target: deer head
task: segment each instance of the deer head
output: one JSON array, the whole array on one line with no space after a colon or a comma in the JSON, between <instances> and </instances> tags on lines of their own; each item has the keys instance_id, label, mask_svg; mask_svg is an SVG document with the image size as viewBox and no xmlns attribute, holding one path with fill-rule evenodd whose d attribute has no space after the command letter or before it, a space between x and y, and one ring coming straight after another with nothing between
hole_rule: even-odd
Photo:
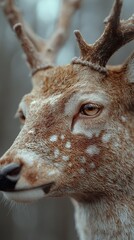
<instances>
[{"instance_id":1,"label":"deer head","mask_svg":"<svg viewBox=\"0 0 134 240\"><path fill-rule=\"evenodd\" d=\"M61 11L56 30L50 40L46 41L35 35L28 25L23 21L19 12L14 5L12 0L3 0L3 10L10 24L20 41L30 67L32 71L32 75L33 89L29 94L25 95L19 105L17 113L22 125L22 129L13 144L0 160L0 188L9 199L13 199L17 201L27 201L32 200L46 196L68 196L87 201L105 196L118 196L132 191L132 185L134 149L134 79L134 55L133 53L123 65L114 67L107 66L107 62L114 52L134 38L134 18L132 17L125 21L120 21L120 15L122 4L122 0L116 0L109 16L105 21L105 26L104 33L94 44L90 45L86 43L79 31L75 31L75 35L80 48L81 56L72 60L71 64L64 66L54 66L55 57L60 48L67 39L70 22L73 14L80 4L79 0L64 0Z\"/></svg>"}]
</instances>

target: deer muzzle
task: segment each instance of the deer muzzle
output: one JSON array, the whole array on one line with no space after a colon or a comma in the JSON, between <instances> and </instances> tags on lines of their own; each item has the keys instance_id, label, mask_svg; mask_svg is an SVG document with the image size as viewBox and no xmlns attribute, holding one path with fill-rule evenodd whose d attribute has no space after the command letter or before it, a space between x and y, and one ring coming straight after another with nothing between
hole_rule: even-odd
<instances>
[{"instance_id":1,"label":"deer muzzle","mask_svg":"<svg viewBox=\"0 0 134 240\"><path fill-rule=\"evenodd\" d=\"M5 166L0 169L0 190L3 191L7 192L8 191L13 191L15 188L17 182L18 182L22 166L20 164L16 163L11 163Z\"/></svg>"}]
</instances>

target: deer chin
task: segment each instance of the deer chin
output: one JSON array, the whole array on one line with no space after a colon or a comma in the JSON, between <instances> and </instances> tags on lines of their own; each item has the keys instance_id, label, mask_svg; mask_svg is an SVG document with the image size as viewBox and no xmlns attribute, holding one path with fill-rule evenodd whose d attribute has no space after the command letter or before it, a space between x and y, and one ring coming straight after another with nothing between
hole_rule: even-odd
<instances>
[{"instance_id":1,"label":"deer chin","mask_svg":"<svg viewBox=\"0 0 134 240\"><path fill-rule=\"evenodd\" d=\"M12 200L16 202L29 203L40 199L48 195L50 191L52 186L53 186L54 182L52 182L50 183L36 187L29 189L31 188L22 189L11 191L3 192L4 196L7 200L12 201Z\"/></svg>"}]
</instances>

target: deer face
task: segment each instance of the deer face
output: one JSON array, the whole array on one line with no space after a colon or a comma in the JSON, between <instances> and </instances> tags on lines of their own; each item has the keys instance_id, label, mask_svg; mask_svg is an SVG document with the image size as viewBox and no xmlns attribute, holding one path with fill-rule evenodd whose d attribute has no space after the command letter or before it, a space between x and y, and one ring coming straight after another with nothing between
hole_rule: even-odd
<instances>
[{"instance_id":1,"label":"deer face","mask_svg":"<svg viewBox=\"0 0 134 240\"><path fill-rule=\"evenodd\" d=\"M116 195L123 191L128 192L131 187L133 172L133 143L134 139L133 126L133 120L134 92L133 88L134 78L134 55L131 56L125 64L120 67L112 68L106 67L107 62L114 52L134 38L134 20L133 16L125 21L120 21L120 15L122 4L122 0L115 0L114 4L109 16L105 19L105 27L104 32L94 44L90 45L86 43L79 31L75 31L76 38L80 49L81 54L80 58L75 58L70 65L63 67L53 67L54 62L56 55L60 48L67 39L70 20L76 10L80 5L80 0L72 1L63 1L61 8L61 12L57 22L57 28L49 41L45 41L37 36L22 19L18 10L14 5L13 1L5 0L2 5L5 14L10 24L20 41L33 75L33 88L32 92L24 97L19 106L18 115L23 125L20 133L11 147L0 160L0 189L6 192L6 196L10 199L25 201L41 198L45 195L52 196L60 196L65 195L73 197L91 200L95 197L99 197L103 195Z\"/></svg>"},{"instance_id":2,"label":"deer face","mask_svg":"<svg viewBox=\"0 0 134 240\"><path fill-rule=\"evenodd\" d=\"M121 84L117 99L117 92L113 99L116 89L114 86L121 77L120 71L115 73L115 83L113 82L107 86L107 91L105 90L112 73L109 72L108 76L96 72L86 67L69 65L65 67L60 67L37 73L33 79L34 87L31 93L25 96L20 103L17 114L21 120L22 126L20 133L11 147L3 157L0 162L1 166L6 173L6 189L2 188L6 191L6 196L10 199L25 201L31 200L45 196L60 196L64 195L76 197L81 197L88 193L88 197L92 199L94 195L107 194L112 191L111 188L120 190L126 169L124 166L127 162L120 163L126 157L122 155L122 142L124 147L131 143L129 137L127 143L123 140L123 136L128 134L125 130L125 126L127 122L128 115L122 102L123 90ZM15 183L10 187L8 181ZM129 101L126 95L126 102ZM108 174L111 168L112 173ZM126 83L126 88L130 87ZM118 150L118 154L114 153Z\"/></svg>"}]
</instances>

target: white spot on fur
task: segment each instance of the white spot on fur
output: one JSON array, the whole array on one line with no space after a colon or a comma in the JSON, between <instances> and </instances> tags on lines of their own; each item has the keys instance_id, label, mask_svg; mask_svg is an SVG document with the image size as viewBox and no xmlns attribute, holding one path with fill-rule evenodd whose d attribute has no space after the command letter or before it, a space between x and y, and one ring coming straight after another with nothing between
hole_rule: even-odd
<instances>
[{"instance_id":1,"label":"white spot on fur","mask_svg":"<svg viewBox=\"0 0 134 240\"><path fill-rule=\"evenodd\" d=\"M96 130L95 132L95 136L98 137L99 137L101 131L100 130ZM94 132L94 131L93 130L93 132Z\"/></svg>"},{"instance_id":2,"label":"white spot on fur","mask_svg":"<svg viewBox=\"0 0 134 240\"><path fill-rule=\"evenodd\" d=\"M56 135L52 135L49 140L52 142L56 142L58 138L58 136Z\"/></svg>"},{"instance_id":3,"label":"white spot on fur","mask_svg":"<svg viewBox=\"0 0 134 240\"><path fill-rule=\"evenodd\" d=\"M95 167L96 167L94 162L91 162L89 165L89 166L91 169L95 169Z\"/></svg>"},{"instance_id":4,"label":"white spot on fur","mask_svg":"<svg viewBox=\"0 0 134 240\"><path fill-rule=\"evenodd\" d=\"M69 142L66 142L65 147L68 149L72 148L71 147L71 142L67 141Z\"/></svg>"},{"instance_id":5,"label":"white spot on fur","mask_svg":"<svg viewBox=\"0 0 134 240\"><path fill-rule=\"evenodd\" d=\"M126 121L127 123L127 118L125 116L121 116L121 121L125 123Z\"/></svg>"},{"instance_id":6,"label":"white spot on fur","mask_svg":"<svg viewBox=\"0 0 134 240\"><path fill-rule=\"evenodd\" d=\"M80 175L81 174L85 174L85 170L86 169L82 168L80 169L79 170Z\"/></svg>"},{"instance_id":7,"label":"white spot on fur","mask_svg":"<svg viewBox=\"0 0 134 240\"><path fill-rule=\"evenodd\" d=\"M66 139L65 138L64 134L63 136L62 134L60 138L62 139L60 140L62 140Z\"/></svg>"},{"instance_id":8,"label":"white spot on fur","mask_svg":"<svg viewBox=\"0 0 134 240\"><path fill-rule=\"evenodd\" d=\"M65 138L66 137L62 134L60 138L62 139L60 140L64 140Z\"/></svg>"},{"instance_id":9,"label":"white spot on fur","mask_svg":"<svg viewBox=\"0 0 134 240\"><path fill-rule=\"evenodd\" d=\"M80 163L86 163L86 158L83 156L82 155L79 159Z\"/></svg>"},{"instance_id":10,"label":"white spot on fur","mask_svg":"<svg viewBox=\"0 0 134 240\"><path fill-rule=\"evenodd\" d=\"M54 151L54 157L57 158L59 157L60 152L58 148L57 147Z\"/></svg>"},{"instance_id":11,"label":"white spot on fur","mask_svg":"<svg viewBox=\"0 0 134 240\"><path fill-rule=\"evenodd\" d=\"M61 164L59 162L55 162L54 165L54 166L59 168L60 166L61 168Z\"/></svg>"},{"instance_id":12,"label":"white spot on fur","mask_svg":"<svg viewBox=\"0 0 134 240\"><path fill-rule=\"evenodd\" d=\"M121 145L117 142L114 142L114 147L117 148Z\"/></svg>"},{"instance_id":13,"label":"white spot on fur","mask_svg":"<svg viewBox=\"0 0 134 240\"><path fill-rule=\"evenodd\" d=\"M34 135L35 133L35 129L31 129L29 132L28 130L28 134L30 134Z\"/></svg>"},{"instance_id":14,"label":"white spot on fur","mask_svg":"<svg viewBox=\"0 0 134 240\"><path fill-rule=\"evenodd\" d=\"M103 135L102 138L102 142L104 143L108 143L111 137L111 133L107 133Z\"/></svg>"},{"instance_id":15,"label":"white spot on fur","mask_svg":"<svg viewBox=\"0 0 134 240\"><path fill-rule=\"evenodd\" d=\"M62 158L64 161L68 161L69 160L69 156L62 156Z\"/></svg>"},{"instance_id":16,"label":"white spot on fur","mask_svg":"<svg viewBox=\"0 0 134 240\"><path fill-rule=\"evenodd\" d=\"M88 147L86 151L86 154L87 152L90 156L97 155L99 154L100 150L96 145L92 145Z\"/></svg>"},{"instance_id":17,"label":"white spot on fur","mask_svg":"<svg viewBox=\"0 0 134 240\"><path fill-rule=\"evenodd\" d=\"M70 167L74 166L73 165L71 162L67 165Z\"/></svg>"}]
</instances>

